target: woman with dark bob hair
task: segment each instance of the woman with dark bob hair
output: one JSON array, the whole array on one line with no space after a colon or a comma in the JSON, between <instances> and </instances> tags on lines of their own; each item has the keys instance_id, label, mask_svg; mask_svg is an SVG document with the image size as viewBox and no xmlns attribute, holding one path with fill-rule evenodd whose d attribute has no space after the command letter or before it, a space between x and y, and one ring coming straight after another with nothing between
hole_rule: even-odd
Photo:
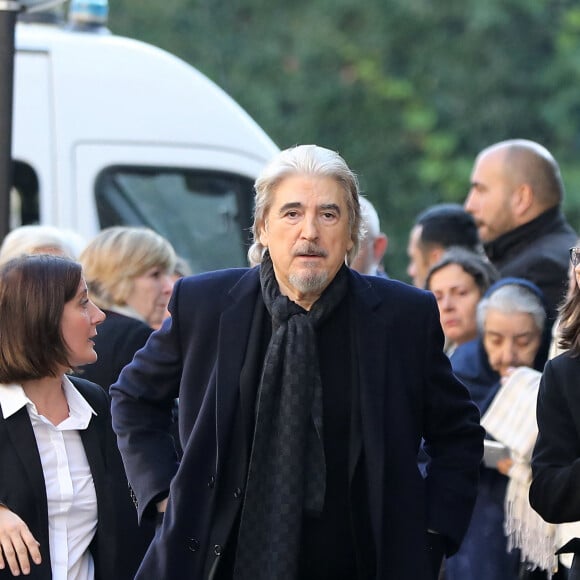
<instances>
[{"instance_id":1,"label":"woman with dark bob hair","mask_svg":"<svg viewBox=\"0 0 580 580\"><path fill-rule=\"evenodd\" d=\"M14 259L0 266L0 579L27 574L28 578L45 579L110 580L117 577L114 566L115 534L113 494L108 478L109 469L116 460L116 445L110 425L109 401L105 392L95 384L67 375L70 370L96 360L93 339L105 315L89 300L80 264L54 255L31 255Z\"/></svg>"},{"instance_id":2,"label":"woman with dark bob hair","mask_svg":"<svg viewBox=\"0 0 580 580\"><path fill-rule=\"evenodd\" d=\"M546 363L541 379L537 405L537 419L539 432L532 459L532 481L530 489L530 504L549 523L561 524L580 520L580 313L580 291L569 291L560 311L560 347L567 350ZM559 554L574 554L568 578L574 580L580 580L580 537L574 537L558 550ZM580 247L570 248L570 259L574 272L577 286L580 285Z\"/></svg>"}]
</instances>

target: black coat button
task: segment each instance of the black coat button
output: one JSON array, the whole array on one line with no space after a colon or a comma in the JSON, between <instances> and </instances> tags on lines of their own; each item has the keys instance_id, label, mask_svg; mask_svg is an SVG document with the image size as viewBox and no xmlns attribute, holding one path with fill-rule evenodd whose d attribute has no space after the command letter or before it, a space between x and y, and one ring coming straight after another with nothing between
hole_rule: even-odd
<instances>
[{"instance_id":1,"label":"black coat button","mask_svg":"<svg viewBox=\"0 0 580 580\"><path fill-rule=\"evenodd\" d=\"M211 475L208 481L208 487L211 489L213 489L215 485L215 482L216 480L214 475Z\"/></svg>"},{"instance_id":2,"label":"black coat button","mask_svg":"<svg viewBox=\"0 0 580 580\"><path fill-rule=\"evenodd\" d=\"M238 487L239 488L236 488L233 495L235 499L239 499L241 497L242 493L242 489Z\"/></svg>"},{"instance_id":3,"label":"black coat button","mask_svg":"<svg viewBox=\"0 0 580 580\"><path fill-rule=\"evenodd\" d=\"M198 551L200 547L200 543L197 539L193 538L187 538L186 543L186 548L192 552L196 552Z\"/></svg>"},{"instance_id":4,"label":"black coat button","mask_svg":"<svg viewBox=\"0 0 580 580\"><path fill-rule=\"evenodd\" d=\"M220 556L222 551L222 549L221 545L217 544L214 547L214 553L216 556Z\"/></svg>"}]
</instances>

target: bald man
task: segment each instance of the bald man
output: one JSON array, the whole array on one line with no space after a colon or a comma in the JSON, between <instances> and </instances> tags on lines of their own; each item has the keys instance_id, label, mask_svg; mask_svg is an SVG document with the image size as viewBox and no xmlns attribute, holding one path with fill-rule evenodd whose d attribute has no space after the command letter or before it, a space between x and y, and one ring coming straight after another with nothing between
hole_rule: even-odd
<instances>
[{"instance_id":1,"label":"bald man","mask_svg":"<svg viewBox=\"0 0 580 580\"><path fill-rule=\"evenodd\" d=\"M564 195L564 187L557 162L547 149L533 141L517 139L499 142L483 150L477 157L472 171L470 190L465 203L465 209L473 215L478 228L479 236L484 244L487 255L503 277L512 276L528 279L540 287L547 300L550 317L553 321L557 306L565 294L568 265L568 249L576 243L577 235L562 215L561 206Z\"/></svg>"}]
</instances>

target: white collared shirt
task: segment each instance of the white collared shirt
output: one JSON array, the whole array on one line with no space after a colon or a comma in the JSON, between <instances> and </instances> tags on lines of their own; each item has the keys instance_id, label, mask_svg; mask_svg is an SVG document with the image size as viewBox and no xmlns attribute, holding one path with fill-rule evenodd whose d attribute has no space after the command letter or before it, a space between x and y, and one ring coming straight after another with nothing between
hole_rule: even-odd
<instances>
[{"instance_id":1,"label":"white collared shirt","mask_svg":"<svg viewBox=\"0 0 580 580\"><path fill-rule=\"evenodd\" d=\"M107 310L135 319L139 320L147 324L146 319L133 308L127 305L123 306L116 304L106 308Z\"/></svg>"},{"instance_id":2,"label":"white collared shirt","mask_svg":"<svg viewBox=\"0 0 580 580\"><path fill-rule=\"evenodd\" d=\"M90 468L79 431L86 429L95 411L65 375L63 382L63 390L69 406L69 417L56 426L39 414L33 402L28 398L20 385L0 385L0 404L5 419L26 406L32 425L38 448L44 475L48 505L49 541L52 574L53 580L92 580L94 576L94 562L88 548L96 532L98 514L96 494Z\"/></svg>"}]
</instances>

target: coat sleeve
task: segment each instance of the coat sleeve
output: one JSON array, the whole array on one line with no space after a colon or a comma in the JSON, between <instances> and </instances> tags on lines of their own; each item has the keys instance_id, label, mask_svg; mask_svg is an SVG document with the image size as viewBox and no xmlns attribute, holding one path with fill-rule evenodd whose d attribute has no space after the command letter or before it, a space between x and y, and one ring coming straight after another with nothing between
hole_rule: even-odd
<instances>
[{"instance_id":1,"label":"coat sleeve","mask_svg":"<svg viewBox=\"0 0 580 580\"><path fill-rule=\"evenodd\" d=\"M178 281L171 303L172 316L159 331L153 333L144 348L137 352L131 364L124 368L117 381L111 387L113 425L129 483L134 493L140 520L145 516L152 518L155 514L155 502L168 493L171 481L177 470L178 460L172 428L174 401L178 397L182 363L182 358L177 319L177 308Z\"/></svg>"},{"instance_id":2,"label":"coat sleeve","mask_svg":"<svg viewBox=\"0 0 580 580\"><path fill-rule=\"evenodd\" d=\"M430 458L426 471L427 501L427 519L429 529L447 536L447 554L454 553L458 548L468 527L476 497L483 449L484 430L479 423L479 412L470 397L468 390L453 374L448 357L443 353L443 338L437 306L433 299L426 330L428 334L423 364L424 384L423 436L425 450Z\"/></svg>"},{"instance_id":3,"label":"coat sleeve","mask_svg":"<svg viewBox=\"0 0 580 580\"><path fill-rule=\"evenodd\" d=\"M530 505L549 523L562 523L580 520L580 495L578 491L580 484L580 436L579 432L580 396L577 385L580 361L565 354L547 363L541 380L537 406L537 417L539 432L532 458L532 471L533 477L530 489ZM560 372L565 365L571 372Z\"/></svg>"}]
</instances>

